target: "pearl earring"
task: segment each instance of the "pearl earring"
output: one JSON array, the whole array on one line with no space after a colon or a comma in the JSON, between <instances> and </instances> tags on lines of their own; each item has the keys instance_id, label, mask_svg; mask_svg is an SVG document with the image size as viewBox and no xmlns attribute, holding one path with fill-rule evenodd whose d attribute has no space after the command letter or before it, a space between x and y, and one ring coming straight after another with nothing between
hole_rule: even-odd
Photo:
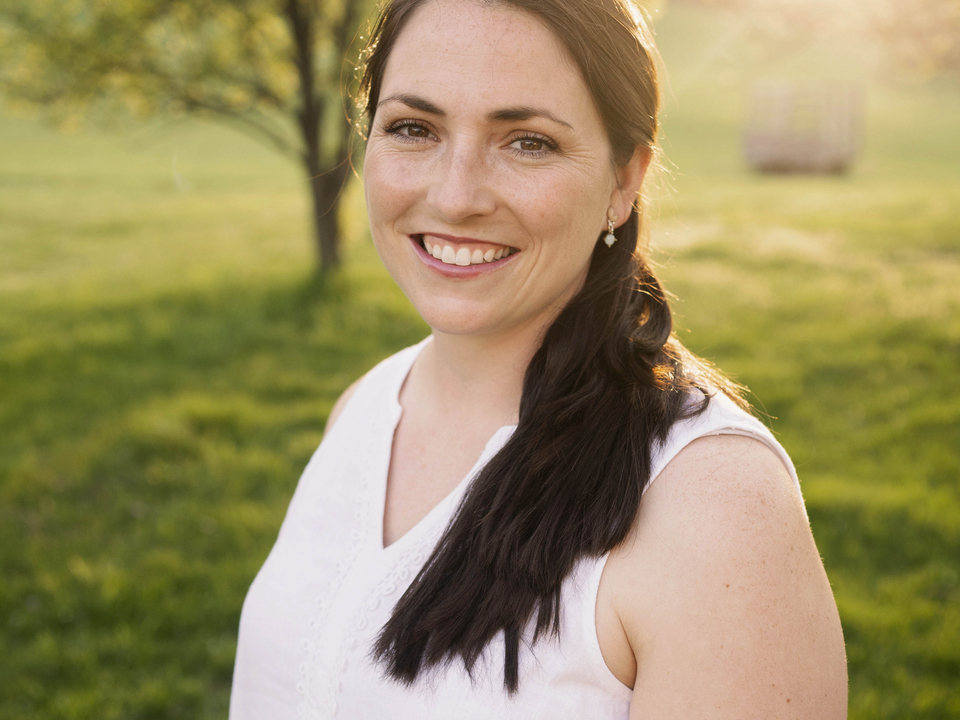
<instances>
[{"instance_id":1,"label":"pearl earring","mask_svg":"<svg viewBox=\"0 0 960 720\"><path fill-rule=\"evenodd\" d=\"M608 232L604 239L607 246L610 247L615 243L617 239L614 234L614 224L617 218L611 207L608 211L607 226Z\"/></svg>"}]
</instances>

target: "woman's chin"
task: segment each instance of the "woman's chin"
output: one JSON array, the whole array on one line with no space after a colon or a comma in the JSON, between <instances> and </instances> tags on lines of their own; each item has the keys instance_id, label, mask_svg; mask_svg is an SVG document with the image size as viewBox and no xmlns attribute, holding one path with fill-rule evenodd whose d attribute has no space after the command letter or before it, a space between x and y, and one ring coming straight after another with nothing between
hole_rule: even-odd
<instances>
[{"instance_id":1,"label":"woman's chin","mask_svg":"<svg viewBox=\"0 0 960 720\"><path fill-rule=\"evenodd\" d=\"M456 310L433 307L417 307L421 316L434 332L449 335L482 335L496 330L500 324L487 312L473 311L462 309Z\"/></svg>"}]
</instances>

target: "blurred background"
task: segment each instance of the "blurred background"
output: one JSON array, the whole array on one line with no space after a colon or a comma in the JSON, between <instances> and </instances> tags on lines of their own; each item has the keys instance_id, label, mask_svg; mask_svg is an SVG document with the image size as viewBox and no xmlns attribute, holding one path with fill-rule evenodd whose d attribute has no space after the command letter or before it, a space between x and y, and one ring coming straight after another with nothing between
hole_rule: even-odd
<instances>
[{"instance_id":1,"label":"blurred background","mask_svg":"<svg viewBox=\"0 0 960 720\"><path fill-rule=\"evenodd\" d=\"M423 337L427 329L383 270L369 241L360 182L347 159L358 148L343 101L356 77L350 62L369 27L372 3L352 0L173 0L1 0L0 5L0 647L0 718L226 718L238 619L245 592L271 547L300 473L319 441L328 412L341 390L381 359ZM671 0L647 5L664 60L663 169L650 183L652 251L674 299L678 331L685 342L751 388L751 400L795 459L818 544L838 601L850 658L850 718L960 718L960 0Z\"/></svg>"}]
</instances>

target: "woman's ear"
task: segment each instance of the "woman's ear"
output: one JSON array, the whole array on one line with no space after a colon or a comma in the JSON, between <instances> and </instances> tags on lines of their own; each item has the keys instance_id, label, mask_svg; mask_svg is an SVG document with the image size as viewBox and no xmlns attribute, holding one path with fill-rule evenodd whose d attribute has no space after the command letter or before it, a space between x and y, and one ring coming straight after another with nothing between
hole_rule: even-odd
<instances>
[{"instance_id":1,"label":"woman's ear","mask_svg":"<svg viewBox=\"0 0 960 720\"><path fill-rule=\"evenodd\" d=\"M618 184L612 193L610 205L617 217L615 224L618 228L629 218L631 210L637 200L641 186L652 157L652 151L649 147L638 146L628 164L617 169Z\"/></svg>"}]
</instances>

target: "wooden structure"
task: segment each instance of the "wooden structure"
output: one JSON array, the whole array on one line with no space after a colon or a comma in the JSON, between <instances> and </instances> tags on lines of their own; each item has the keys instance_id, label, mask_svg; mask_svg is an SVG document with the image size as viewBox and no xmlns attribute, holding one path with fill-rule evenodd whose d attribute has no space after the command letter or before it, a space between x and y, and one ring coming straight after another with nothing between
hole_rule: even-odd
<instances>
[{"instance_id":1,"label":"wooden structure","mask_svg":"<svg viewBox=\"0 0 960 720\"><path fill-rule=\"evenodd\" d=\"M863 130L863 93L860 87L852 84L828 83L815 84L786 81L765 81L756 85L753 91L744 136L744 153L746 161L752 169L762 172L787 173L844 173L850 169L860 149Z\"/></svg>"}]
</instances>

